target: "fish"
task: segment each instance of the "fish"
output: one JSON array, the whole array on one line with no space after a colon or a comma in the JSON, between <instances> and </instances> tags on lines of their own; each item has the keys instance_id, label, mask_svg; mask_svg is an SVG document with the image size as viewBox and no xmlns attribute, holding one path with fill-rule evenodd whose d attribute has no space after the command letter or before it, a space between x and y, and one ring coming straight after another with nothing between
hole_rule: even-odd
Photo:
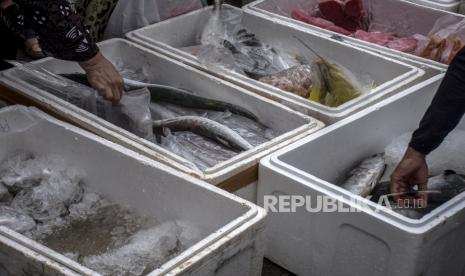
<instances>
[{"instance_id":1,"label":"fish","mask_svg":"<svg viewBox=\"0 0 465 276\"><path fill-rule=\"evenodd\" d=\"M277 74L264 77L259 79L260 82L266 83L276 87L285 91L287 91L305 98L309 98L312 88L312 69L310 65L299 65L283 71Z\"/></svg>"},{"instance_id":2,"label":"fish","mask_svg":"<svg viewBox=\"0 0 465 276\"><path fill-rule=\"evenodd\" d=\"M429 178L428 181L427 187L429 191L437 191L434 193L428 194L428 204L442 204L448 201L457 195L465 191L465 175L458 174L454 171L450 170L445 170L442 174Z\"/></svg>"},{"instance_id":3,"label":"fish","mask_svg":"<svg viewBox=\"0 0 465 276\"><path fill-rule=\"evenodd\" d=\"M362 93L362 91L358 84L354 83L346 73L343 68L336 64L331 63L321 56L302 40L296 37L296 39L314 54L318 59L315 63L316 71L317 69L320 74L321 85L314 85L310 100L312 100L330 107L337 107L355 98L359 97Z\"/></svg>"},{"instance_id":4,"label":"fish","mask_svg":"<svg viewBox=\"0 0 465 276\"><path fill-rule=\"evenodd\" d=\"M430 177L428 181L426 193L428 194L428 206L421 208L420 207L414 208L404 208L396 207L392 210L411 219L420 219L424 216L462 192L465 192L465 175L458 174L454 171L450 170L445 170L442 174ZM390 191L390 181L378 183L372 192L370 200L374 202L379 203L381 196L388 196L388 200L392 206L397 206ZM418 192L416 187L404 194L412 196L415 196Z\"/></svg>"},{"instance_id":5,"label":"fish","mask_svg":"<svg viewBox=\"0 0 465 276\"><path fill-rule=\"evenodd\" d=\"M348 179L340 186L343 188L359 196L363 197L367 197L378 183L384 172L386 167L384 154L377 154L363 161L354 169L350 172Z\"/></svg>"},{"instance_id":6,"label":"fish","mask_svg":"<svg viewBox=\"0 0 465 276\"><path fill-rule=\"evenodd\" d=\"M206 118L195 116L181 116L176 118L154 121L153 124L154 129L167 128L174 132L179 131L190 131L196 134L216 140L226 146L232 148L244 151L252 149L252 145L238 134L229 128L215 121Z\"/></svg>"},{"instance_id":7,"label":"fish","mask_svg":"<svg viewBox=\"0 0 465 276\"><path fill-rule=\"evenodd\" d=\"M221 43L222 40L225 35L225 28L224 24L221 19L222 1L215 1L212 13L207 23L202 31L200 41L202 45L206 45L213 44L213 45Z\"/></svg>"},{"instance_id":8,"label":"fish","mask_svg":"<svg viewBox=\"0 0 465 276\"><path fill-rule=\"evenodd\" d=\"M187 108L192 108L219 111L229 111L232 113L248 118L258 122L258 118L251 112L246 109L236 105L225 102L198 96L187 90L170 86L164 85L143 83L125 78L123 78L125 84L126 90L131 90L146 87L149 89L151 96L151 102L158 101L170 103ZM85 74L77 73L72 74L60 74L61 76L87 86L91 86Z\"/></svg>"}]
</instances>

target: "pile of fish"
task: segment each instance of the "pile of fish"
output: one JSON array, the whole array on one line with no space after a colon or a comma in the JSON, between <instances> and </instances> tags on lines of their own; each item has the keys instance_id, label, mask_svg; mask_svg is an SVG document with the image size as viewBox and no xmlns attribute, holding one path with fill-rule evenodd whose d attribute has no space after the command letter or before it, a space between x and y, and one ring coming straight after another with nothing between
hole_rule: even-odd
<instances>
[{"instance_id":1,"label":"pile of fish","mask_svg":"<svg viewBox=\"0 0 465 276\"><path fill-rule=\"evenodd\" d=\"M277 136L274 132L261 124L256 116L248 110L237 105L196 95L189 90L160 84L147 83L148 78L142 70L135 70L117 62L124 79L125 92L119 104L115 106L97 95L96 91L90 85L85 75L81 73L63 74L57 75L37 65L29 64L15 68L17 77L96 115L142 138L158 144L176 154L183 157L189 161L188 166L197 169L204 170L229 159L244 151L248 150L267 142ZM174 106L178 111L160 115L168 106ZM201 150L200 145L206 148ZM157 103L159 107L154 108Z\"/></svg>"},{"instance_id":2,"label":"pile of fish","mask_svg":"<svg viewBox=\"0 0 465 276\"><path fill-rule=\"evenodd\" d=\"M290 16L294 19L325 29L372 43L403 52L413 54L440 62L449 64L458 51L465 45L465 20L459 18L450 14L438 19L433 28L427 36L417 34L407 37L399 37L394 33L378 30L376 26L372 26L370 23L372 16L369 9L365 7L363 0L319 0L318 4L314 7L308 10L300 9L295 9L291 11Z\"/></svg>"},{"instance_id":3,"label":"pile of fish","mask_svg":"<svg viewBox=\"0 0 465 276\"><path fill-rule=\"evenodd\" d=\"M267 128L255 120L227 111L219 111L200 109L186 108L173 104L161 102L152 102L150 107L154 120L154 128L155 136L158 138L161 146L178 155L183 157L195 164L198 168L202 170L213 167L219 163L232 158L240 152L262 144L272 139L278 135L271 129Z\"/></svg>"},{"instance_id":4,"label":"pile of fish","mask_svg":"<svg viewBox=\"0 0 465 276\"><path fill-rule=\"evenodd\" d=\"M316 60L308 62L300 57L284 58L282 54L272 47L261 42L256 35L243 28L236 12L228 9L222 10L216 7L209 22L202 31L200 42L204 49L192 53L192 46L185 49L198 57L201 62L211 67L220 67L246 75L251 78L324 105L332 107L337 107L361 95L363 90L357 79L352 76L349 71L337 64L330 62L318 54L302 41L309 50L316 56Z\"/></svg>"},{"instance_id":5,"label":"pile of fish","mask_svg":"<svg viewBox=\"0 0 465 276\"><path fill-rule=\"evenodd\" d=\"M187 226L179 222L158 223L153 217L144 217L125 207L114 203L89 190L84 183L85 174L74 167L69 167L63 159L57 156L42 156L20 151L12 154L0 163L0 224L29 237L104 275L144 275L156 268L188 246L190 241L183 236Z\"/></svg>"},{"instance_id":6,"label":"pile of fish","mask_svg":"<svg viewBox=\"0 0 465 276\"><path fill-rule=\"evenodd\" d=\"M349 173L345 180L339 186L354 194L363 197L368 198L372 201L383 205L389 202L389 206L396 212L413 219L420 219L425 215L461 193L465 192L465 175L459 174L452 170L445 170L439 174L434 160L431 162L432 166L429 173L436 173L428 179L428 191L423 191L428 194L428 203L426 207L416 206L412 206L401 208L394 200L393 195L390 190L390 181L379 182L382 179L386 179L400 160L391 161L393 153L397 155L395 151L404 152L408 142L400 148L399 145L405 141L405 135L394 140L386 149L387 159L384 153L372 156L364 160L353 169ZM416 186L408 193L413 196L418 193ZM463 140L463 134L460 135L456 134ZM455 140L457 137L451 137Z\"/></svg>"},{"instance_id":7,"label":"pile of fish","mask_svg":"<svg viewBox=\"0 0 465 276\"><path fill-rule=\"evenodd\" d=\"M141 137L151 137L155 133L155 137L150 140L193 163L194 167L204 170L229 159L241 152L249 150L276 137L272 130L268 129L260 123L255 115L242 107L228 103L198 96L187 90L163 85L145 83L124 78L125 90L130 91L129 95L136 93L147 95L146 106L140 105L136 108L130 109L134 112L124 112L124 114L132 114L144 110L144 115L128 116L128 120L113 120L118 125L136 134L142 132L134 130L139 129L147 130L144 122L143 127L134 128L147 120L139 118L149 118L152 135L146 135ZM62 76L87 86L89 86L86 76L82 74L63 74ZM124 98L128 96L128 91Z\"/></svg>"}]
</instances>

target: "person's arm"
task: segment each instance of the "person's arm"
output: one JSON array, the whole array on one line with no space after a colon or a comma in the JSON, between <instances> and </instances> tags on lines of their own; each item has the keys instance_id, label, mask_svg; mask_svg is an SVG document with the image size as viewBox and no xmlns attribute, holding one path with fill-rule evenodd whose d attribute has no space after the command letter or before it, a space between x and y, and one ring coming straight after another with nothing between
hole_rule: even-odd
<instances>
[{"instance_id":1,"label":"person's arm","mask_svg":"<svg viewBox=\"0 0 465 276\"><path fill-rule=\"evenodd\" d=\"M408 192L415 186L418 185L420 191L427 189L428 171L425 157L442 143L446 137L459 123L465 112L465 48L458 53L449 67L445 76L431 104L420 123L419 127L413 134L407 150L402 160L395 170L391 177L391 193L396 194ZM400 195L393 197L397 200L401 199L414 200L415 198L407 196ZM426 202L427 198L425 193L421 193L416 197L422 199Z\"/></svg>"},{"instance_id":2,"label":"person's arm","mask_svg":"<svg viewBox=\"0 0 465 276\"><path fill-rule=\"evenodd\" d=\"M104 97L116 103L120 100L123 85L123 81L119 73L114 67L99 51L97 46L83 25L79 16L70 5L67 0L15 0L14 2L19 4L24 14L24 27L34 29L40 39L40 45L42 49L60 59L79 62L82 68L86 71L90 84Z\"/></svg>"}]
</instances>

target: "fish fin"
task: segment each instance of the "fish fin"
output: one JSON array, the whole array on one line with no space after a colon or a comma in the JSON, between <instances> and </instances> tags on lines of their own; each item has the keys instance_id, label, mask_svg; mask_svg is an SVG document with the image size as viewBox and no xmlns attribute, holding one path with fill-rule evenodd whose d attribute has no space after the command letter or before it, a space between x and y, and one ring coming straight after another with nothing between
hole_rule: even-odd
<instances>
[{"instance_id":1,"label":"fish fin","mask_svg":"<svg viewBox=\"0 0 465 276\"><path fill-rule=\"evenodd\" d=\"M304 47L311 51L314 55L318 57L324 64L328 66L333 66L327 60L320 55L312 48L306 43L301 39L295 36L294 36L300 43L304 45Z\"/></svg>"}]
</instances>

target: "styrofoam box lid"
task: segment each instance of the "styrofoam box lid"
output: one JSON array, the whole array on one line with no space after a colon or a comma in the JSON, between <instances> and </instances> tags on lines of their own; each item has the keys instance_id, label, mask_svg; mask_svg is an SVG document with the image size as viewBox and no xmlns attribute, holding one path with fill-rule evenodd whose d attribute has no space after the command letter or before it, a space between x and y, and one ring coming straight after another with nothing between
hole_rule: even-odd
<instances>
[{"instance_id":1,"label":"styrofoam box lid","mask_svg":"<svg viewBox=\"0 0 465 276\"><path fill-rule=\"evenodd\" d=\"M0 80L4 85L29 98L46 106L81 126L108 139L118 142L171 166L193 175L195 175L212 183L217 184L242 171L258 163L260 158L279 148L318 130L324 126L321 122L284 106L278 103L226 82L174 60L149 50L129 41L121 39L112 39L98 44L100 49L107 58L114 62L121 60L128 66L142 68L149 73L151 77L161 84L183 87L196 92L200 96L228 102L241 106L255 113L264 125L270 126L281 135L263 144L241 153L234 157L202 172L192 166L191 162L147 140L141 138L61 99L43 90L15 77L15 68L4 71ZM49 58L34 62L50 71L58 73L72 73L82 71L76 63Z\"/></svg>"},{"instance_id":2,"label":"styrofoam box lid","mask_svg":"<svg viewBox=\"0 0 465 276\"><path fill-rule=\"evenodd\" d=\"M194 226L200 238L194 245L163 265L156 272L161 274L176 270L182 272L212 252L212 248L222 245L232 238L262 221L266 214L264 210L250 203L213 186L154 161L90 133L53 118L37 109L20 106L12 106L0 109L0 161L16 150L24 150L36 154L57 155L63 157L70 165L78 167L86 172L85 182L87 186L114 202L127 206L145 215L154 216L161 222L168 220L180 220ZM0 227L0 240L6 239L20 246L24 252L33 252L32 256L39 256L69 268L76 272L91 275L88 270L77 263L19 234L4 227ZM207 247L211 248L204 252Z\"/></svg>"},{"instance_id":3,"label":"styrofoam box lid","mask_svg":"<svg viewBox=\"0 0 465 276\"><path fill-rule=\"evenodd\" d=\"M260 89L263 93L274 94L270 97L283 97L302 109L309 108L330 117L338 118L349 115L361 106L377 99L398 88L406 85L424 75L424 70L401 61L355 47L312 31L307 28L297 28L286 25L269 18L265 19L252 11L246 10L242 15L242 23L247 30L253 33L263 42L293 54L308 57L315 57L294 38L298 37L305 40L320 54L337 62L356 74L367 74L371 75L377 86L372 92L361 96L338 107L332 108L312 101L306 100L299 96L279 89L275 87L249 78L241 74L229 70L223 78L239 83L240 85ZM194 45L198 38L197 36L207 23L212 7L207 7L181 16L133 31L126 35L129 39L146 47L165 54L213 74L220 74L200 63L195 56L178 48ZM241 12L241 10L225 4L226 8ZM172 29L178 30L173 34Z\"/></svg>"},{"instance_id":4,"label":"styrofoam box lid","mask_svg":"<svg viewBox=\"0 0 465 276\"><path fill-rule=\"evenodd\" d=\"M297 181L303 185L319 191L325 194L339 198L345 203L397 227L410 232L423 233L444 222L450 217L465 207L465 192L459 195L434 210L419 220L410 219L394 212L384 207L378 208L379 212L374 211L379 205L368 200L357 196L332 183L352 166L364 158L381 151L396 137L406 132L414 130L432 99L435 90L426 91L419 91L412 88L353 116L337 123L294 144L277 152L269 157L263 159L261 163ZM356 199L372 208L368 208L355 203ZM460 128L465 130L465 120Z\"/></svg>"}]
</instances>

